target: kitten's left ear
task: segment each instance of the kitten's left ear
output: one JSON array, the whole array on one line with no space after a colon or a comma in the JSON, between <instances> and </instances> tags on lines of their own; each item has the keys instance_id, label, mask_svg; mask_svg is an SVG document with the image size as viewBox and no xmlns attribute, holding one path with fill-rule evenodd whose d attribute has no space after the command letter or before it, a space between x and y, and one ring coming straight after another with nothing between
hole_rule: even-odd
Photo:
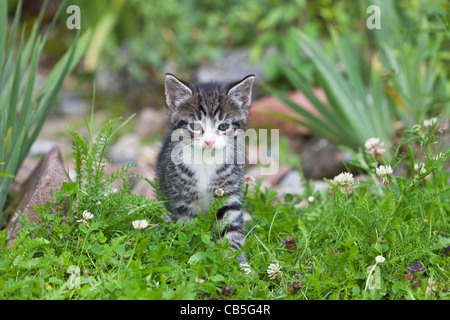
<instances>
[{"instance_id":1,"label":"kitten's left ear","mask_svg":"<svg viewBox=\"0 0 450 320\"><path fill-rule=\"evenodd\" d=\"M229 96L240 106L247 109L250 107L251 101L252 88L254 81L255 77L254 75L250 75L231 85L231 87L228 92L228 96Z\"/></svg>"},{"instance_id":2,"label":"kitten's left ear","mask_svg":"<svg viewBox=\"0 0 450 320\"><path fill-rule=\"evenodd\" d=\"M177 108L182 102L193 94L191 89L189 88L187 84L177 78L173 75L168 73L165 77L165 88L166 102L169 109L173 108Z\"/></svg>"}]
</instances>

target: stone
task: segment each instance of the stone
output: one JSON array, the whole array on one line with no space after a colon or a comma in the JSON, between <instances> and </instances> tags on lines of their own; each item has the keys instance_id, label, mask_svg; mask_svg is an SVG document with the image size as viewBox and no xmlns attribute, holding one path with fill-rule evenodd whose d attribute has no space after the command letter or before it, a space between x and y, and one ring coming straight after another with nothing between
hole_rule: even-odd
<instances>
[{"instance_id":1,"label":"stone","mask_svg":"<svg viewBox=\"0 0 450 320\"><path fill-rule=\"evenodd\" d=\"M290 170L283 178L280 182L279 185L281 188L286 187L298 187L302 186L302 181L299 173L298 170Z\"/></svg>"},{"instance_id":2,"label":"stone","mask_svg":"<svg viewBox=\"0 0 450 320\"><path fill-rule=\"evenodd\" d=\"M279 118L271 114L273 112L288 116L300 120L304 119L297 113L275 96L269 95L253 101L250 109L248 121L249 127L258 128L264 128L279 129L281 135L293 136L302 135L309 135L310 133L309 129L291 120ZM286 94L290 99L304 109L316 115L319 115L314 105L300 92L296 91L293 91ZM327 101L324 91L320 88L314 88L313 92L320 101L326 105Z\"/></svg>"},{"instance_id":3,"label":"stone","mask_svg":"<svg viewBox=\"0 0 450 320\"><path fill-rule=\"evenodd\" d=\"M293 169L288 172L280 182L277 188L277 199L284 202L284 195L289 193L295 195L306 195L306 189L301 178L299 173L297 169ZM310 180L313 188L313 192L319 192L328 189L329 185L325 181L319 180ZM308 201L302 201L301 206L305 206Z\"/></svg>"},{"instance_id":4,"label":"stone","mask_svg":"<svg viewBox=\"0 0 450 320\"><path fill-rule=\"evenodd\" d=\"M11 184L9 191L12 192L18 193L25 180L28 178L39 163L40 159L39 159L29 156L25 158L15 176Z\"/></svg>"},{"instance_id":5,"label":"stone","mask_svg":"<svg viewBox=\"0 0 450 320\"><path fill-rule=\"evenodd\" d=\"M137 162L137 159L140 146L140 138L135 134L125 134L113 145L109 151L109 155L113 164L125 164L133 162L133 163Z\"/></svg>"},{"instance_id":6,"label":"stone","mask_svg":"<svg viewBox=\"0 0 450 320\"><path fill-rule=\"evenodd\" d=\"M132 177L127 180L132 184L131 193L138 195L142 195L147 197L151 199L156 199L156 195L155 195L153 187L146 181L144 179ZM139 164L138 166L133 168L129 170L129 173L138 175L146 178L152 181L156 176L154 166L151 166Z\"/></svg>"},{"instance_id":7,"label":"stone","mask_svg":"<svg viewBox=\"0 0 450 320\"><path fill-rule=\"evenodd\" d=\"M291 168L289 165L280 165L279 169L278 169L277 173L276 173L272 175L263 175L259 176L263 179L261 183L261 187L266 187L270 189L275 188L286 175L290 172Z\"/></svg>"},{"instance_id":8,"label":"stone","mask_svg":"<svg viewBox=\"0 0 450 320\"><path fill-rule=\"evenodd\" d=\"M146 107L141 110L138 115L137 119L136 132L140 137L144 137L156 133L160 133L166 130L168 125L168 117L166 111L156 110L150 107Z\"/></svg>"},{"instance_id":9,"label":"stone","mask_svg":"<svg viewBox=\"0 0 450 320\"><path fill-rule=\"evenodd\" d=\"M26 181L22 184L16 199L12 205L14 214L7 224L8 236L7 235L8 242L7 246L10 250L17 236L17 233L23 225L19 219L20 213L28 216L28 223L39 223L40 221L38 216L33 207L39 204L44 204L53 200L50 190L54 193L60 190L63 182L70 182L67 172L63 164L60 149L55 146L46 154L42 158L37 166L32 172ZM55 213L55 209L51 209Z\"/></svg>"},{"instance_id":10,"label":"stone","mask_svg":"<svg viewBox=\"0 0 450 320\"><path fill-rule=\"evenodd\" d=\"M342 151L335 145L325 139L314 137L307 144L302 154L301 165L303 171L306 179L319 179L326 178L331 179L342 172L347 171L343 163L349 163L351 156L349 153Z\"/></svg>"},{"instance_id":11,"label":"stone","mask_svg":"<svg viewBox=\"0 0 450 320\"><path fill-rule=\"evenodd\" d=\"M89 102L81 97L81 96L74 92L69 92L64 94L63 94L58 105L58 111L65 115L70 116L75 115L79 115L83 113L87 113L90 107Z\"/></svg>"},{"instance_id":12,"label":"stone","mask_svg":"<svg viewBox=\"0 0 450 320\"><path fill-rule=\"evenodd\" d=\"M283 199L283 196L288 193L290 194L299 195L304 195L306 191L300 176L297 170L290 170L284 177L280 182L277 188L278 196L279 199Z\"/></svg>"},{"instance_id":13,"label":"stone","mask_svg":"<svg viewBox=\"0 0 450 320\"><path fill-rule=\"evenodd\" d=\"M253 98L260 96L261 92L261 84L264 80L264 75L265 61L270 53L270 49L268 52L264 53L260 60L255 64L251 63L250 58L250 48L243 47L241 48L231 49L227 52L224 55L221 59L212 63L206 63L199 67L196 72L196 81L201 82L217 81L222 82L237 81L251 74L255 75L255 81L253 85L252 94Z\"/></svg>"},{"instance_id":14,"label":"stone","mask_svg":"<svg viewBox=\"0 0 450 320\"><path fill-rule=\"evenodd\" d=\"M138 195L143 195L151 199L155 199L156 197L152 186L148 182L143 179L136 177L128 177L126 180L127 184L130 184L131 188L131 193ZM152 180L156 177L154 165L147 165L142 163L138 163L136 167L133 167L128 170L126 174L130 175L135 174L146 178ZM104 174L106 175L110 174L122 165L116 164L110 164L104 168ZM116 188L121 188L123 185L123 179L118 179L112 183L111 187Z\"/></svg>"},{"instance_id":15,"label":"stone","mask_svg":"<svg viewBox=\"0 0 450 320\"><path fill-rule=\"evenodd\" d=\"M222 59L213 63L209 63L202 66L197 70L196 78L198 82L219 81L237 81L250 74L255 74L255 82L259 82L263 79L264 71L264 67L263 62L253 66L250 62L250 48L237 48L239 49L234 49L227 52Z\"/></svg>"},{"instance_id":16,"label":"stone","mask_svg":"<svg viewBox=\"0 0 450 320\"><path fill-rule=\"evenodd\" d=\"M31 147L29 151L28 156L33 157L48 153L50 150L58 144L56 141L44 139L37 139L39 140L35 140Z\"/></svg>"}]
</instances>

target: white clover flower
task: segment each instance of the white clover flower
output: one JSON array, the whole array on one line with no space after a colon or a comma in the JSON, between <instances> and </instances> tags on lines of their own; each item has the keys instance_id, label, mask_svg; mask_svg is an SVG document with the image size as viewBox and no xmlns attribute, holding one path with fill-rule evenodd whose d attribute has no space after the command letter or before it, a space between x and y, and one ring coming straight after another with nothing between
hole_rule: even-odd
<instances>
[{"instance_id":1,"label":"white clover flower","mask_svg":"<svg viewBox=\"0 0 450 320\"><path fill-rule=\"evenodd\" d=\"M370 149L380 144L380 139L378 138L369 138L365 143L365 147L366 149Z\"/></svg>"},{"instance_id":2,"label":"white clover flower","mask_svg":"<svg viewBox=\"0 0 450 320\"><path fill-rule=\"evenodd\" d=\"M385 165L380 165L376 170L376 174L382 177L384 177L389 174L392 174L393 172L393 171L390 165L383 166Z\"/></svg>"},{"instance_id":3,"label":"white clover flower","mask_svg":"<svg viewBox=\"0 0 450 320\"><path fill-rule=\"evenodd\" d=\"M428 295L431 295L433 291L436 291L436 287L435 289L436 282L434 280L433 282L431 278L428 278L427 283L428 284L426 290L426 292L424 292Z\"/></svg>"},{"instance_id":4,"label":"white clover flower","mask_svg":"<svg viewBox=\"0 0 450 320\"><path fill-rule=\"evenodd\" d=\"M382 256L377 256L375 259L377 263L383 263L385 260L386 259Z\"/></svg>"},{"instance_id":5,"label":"white clover flower","mask_svg":"<svg viewBox=\"0 0 450 320\"><path fill-rule=\"evenodd\" d=\"M199 277L195 279L195 282L199 283L203 283L205 280L201 278L200 279Z\"/></svg>"},{"instance_id":6,"label":"white clover flower","mask_svg":"<svg viewBox=\"0 0 450 320\"><path fill-rule=\"evenodd\" d=\"M346 185L350 185L354 183L354 181L353 174L346 172L344 172L335 177L334 178L333 180L335 184Z\"/></svg>"},{"instance_id":7,"label":"white clover flower","mask_svg":"<svg viewBox=\"0 0 450 320\"><path fill-rule=\"evenodd\" d=\"M224 192L223 189L219 188L215 190L215 194L220 197L223 196Z\"/></svg>"},{"instance_id":8,"label":"white clover flower","mask_svg":"<svg viewBox=\"0 0 450 320\"><path fill-rule=\"evenodd\" d=\"M83 212L83 219L88 220L92 219L93 218L93 214L91 213L86 210Z\"/></svg>"},{"instance_id":9,"label":"white clover flower","mask_svg":"<svg viewBox=\"0 0 450 320\"><path fill-rule=\"evenodd\" d=\"M91 219L93 218L93 214L89 212L86 210L85 210L82 215L83 215L83 219L79 220L76 220L76 222L82 222L84 225L89 226L88 222L86 221Z\"/></svg>"},{"instance_id":10,"label":"white clover flower","mask_svg":"<svg viewBox=\"0 0 450 320\"><path fill-rule=\"evenodd\" d=\"M140 230L144 229L148 226L148 222L145 220L136 220L132 222L133 227L138 230Z\"/></svg>"},{"instance_id":11,"label":"white clover flower","mask_svg":"<svg viewBox=\"0 0 450 320\"><path fill-rule=\"evenodd\" d=\"M393 171L390 165L384 166L385 165L380 165L376 170L376 174L383 178L382 183L383 185L387 185L389 182L387 178L387 175L389 175L393 173Z\"/></svg>"},{"instance_id":12,"label":"white clover flower","mask_svg":"<svg viewBox=\"0 0 450 320\"><path fill-rule=\"evenodd\" d=\"M270 279L276 279L280 277L281 275L281 266L277 263L274 263L270 264L267 270L268 275Z\"/></svg>"},{"instance_id":13,"label":"white clover flower","mask_svg":"<svg viewBox=\"0 0 450 320\"><path fill-rule=\"evenodd\" d=\"M248 265L244 264L241 263L240 265L240 269L246 273L246 274L250 274L252 271L250 267Z\"/></svg>"},{"instance_id":14,"label":"white clover flower","mask_svg":"<svg viewBox=\"0 0 450 320\"><path fill-rule=\"evenodd\" d=\"M365 147L368 151L373 157L377 157L381 155L385 152L385 149L381 148L384 146L384 142L380 141L380 139L378 138L369 138L365 143Z\"/></svg>"},{"instance_id":15,"label":"white clover flower","mask_svg":"<svg viewBox=\"0 0 450 320\"><path fill-rule=\"evenodd\" d=\"M312 202L316 199L312 196L309 196L308 199L309 202Z\"/></svg>"},{"instance_id":16,"label":"white clover flower","mask_svg":"<svg viewBox=\"0 0 450 320\"><path fill-rule=\"evenodd\" d=\"M434 118L428 119L423 121L423 126L426 128L433 125L433 124L437 123L437 117L432 117Z\"/></svg>"}]
</instances>

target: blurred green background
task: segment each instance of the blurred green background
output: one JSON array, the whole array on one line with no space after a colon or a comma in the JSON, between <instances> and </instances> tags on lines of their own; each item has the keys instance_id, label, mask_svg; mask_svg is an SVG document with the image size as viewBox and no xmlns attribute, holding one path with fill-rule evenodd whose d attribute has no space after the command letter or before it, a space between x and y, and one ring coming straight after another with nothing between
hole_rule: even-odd
<instances>
[{"instance_id":1,"label":"blurred green background","mask_svg":"<svg viewBox=\"0 0 450 320\"><path fill-rule=\"evenodd\" d=\"M339 68L339 59L330 33L332 29L346 36L353 46L353 53L358 60L354 62L366 86L370 84L370 60L379 54L383 45L389 46L400 65L395 65L387 58L380 57L383 69L394 68L392 88L399 84L400 78L416 71L402 68L427 68L431 58L436 60L427 72L438 78L449 71L449 3L444 0L383 1L281 0L216 1L208 0L179 1L175 0L95 0L79 0L70 2L81 8L81 31L92 29L93 35L82 64L78 70L79 81L85 80L89 81L105 73L114 75L125 83L118 83L119 90L111 90L115 94L123 94L133 106L142 105L152 101L153 89L158 88L165 72L172 72L187 80L196 80L196 70L205 63L221 61L231 51L242 48L248 51L249 63L255 65L262 62L263 80L279 89L287 90L294 88L283 70L283 65L295 59L295 69L312 85L320 85L319 78L323 75L315 69L309 58L302 54L297 45L300 40L291 31L299 30L315 41L330 60ZM74 39L74 30L67 30L64 12L44 52L49 60L65 51ZM365 24L370 15L367 11L368 5L377 4L381 10L381 30L369 30ZM32 18L40 11L43 0L24 1L24 17ZM430 108L443 107L443 102L435 101L419 107L426 111L416 112L416 117L426 117ZM431 89L425 86L426 94L435 94L431 90L443 85L448 93L449 83L436 80ZM60 1L51 0L48 5L48 21ZM410 63L402 58L413 60L410 53L423 56ZM9 1L10 13L14 11L17 1ZM417 89L403 94L417 94ZM404 97L414 103L415 97ZM420 35L426 35L426 41L422 41ZM439 41L437 51L432 47Z\"/></svg>"}]
</instances>

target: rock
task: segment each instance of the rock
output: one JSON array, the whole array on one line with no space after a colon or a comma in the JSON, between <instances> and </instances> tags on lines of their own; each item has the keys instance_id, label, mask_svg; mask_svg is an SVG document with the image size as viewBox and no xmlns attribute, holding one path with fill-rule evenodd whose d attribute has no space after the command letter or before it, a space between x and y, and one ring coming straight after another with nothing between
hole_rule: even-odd
<instances>
[{"instance_id":1,"label":"rock","mask_svg":"<svg viewBox=\"0 0 450 320\"><path fill-rule=\"evenodd\" d=\"M263 78L264 70L264 66L262 63L252 66L249 60L250 56L250 49L246 48L239 48L228 51L221 60L201 66L197 71L196 77L198 82L219 81L230 81L239 80L247 75L251 74L255 74L255 81L259 81Z\"/></svg>"},{"instance_id":2,"label":"rock","mask_svg":"<svg viewBox=\"0 0 450 320\"><path fill-rule=\"evenodd\" d=\"M121 165L129 163L137 163L145 165L152 165L156 163L156 160L161 147L161 142L159 141L150 145L142 144L141 139L137 134L125 134L111 147L108 154L112 163Z\"/></svg>"},{"instance_id":3,"label":"rock","mask_svg":"<svg viewBox=\"0 0 450 320\"><path fill-rule=\"evenodd\" d=\"M248 121L250 127L257 128L267 128L278 129L280 130L280 134L289 136L304 135L310 134L309 129L299 124L287 119L282 119L266 112L273 112L292 117L299 120L304 119L300 115L285 104L275 96L270 95L253 101L250 110ZM290 99L304 109L314 114L319 115L315 107L301 92L294 91L287 94ZM325 104L327 104L326 96L321 88L314 88L313 91L317 98Z\"/></svg>"},{"instance_id":4,"label":"rock","mask_svg":"<svg viewBox=\"0 0 450 320\"><path fill-rule=\"evenodd\" d=\"M290 170L280 182L278 188L277 186L278 196L279 199L283 199L284 195L288 193L296 195L296 194L301 195L305 195L306 191L300 176L297 170Z\"/></svg>"},{"instance_id":5,"label":"rock","mask_svg":"<svg viewBox=\"0 0 450 320\"><path fill-rule=\"evenodd\" d=\"M302 185L302 181L299 173L298 170L290 170L279 183L280 188L291 187L301 187Z\"/></svg>"},{"instance_id":6,"label":"rock","mask_svg":"<svg viewBox=\"0 0 450 320\"><path fill-rule=\"evenodd\" d=\"M39 139L40 140L35 140L30 149L29 152L28 156L33 157L48 153L53 148L59 144L56 142L51 140Z\"/></svg>"},{"instance_id":7,"label":"rock","mask_svg":"<svg viewBox=\"0 0 450 320\"><path fill-rule=\"evenodd\" d=\"M109 151L109 155L113 163L118 164L124 164L132 162L137 162L138 153L140 146L140 140L138 136L134 134L125 134L113 145Z\"/></svg>"},{"instance_id":8,"label":"rock","mask_svg":"<svg viewBox=\"0 0 450 320\"><path fill-rule=\"evenodd\" d=\"M291 169L291 167L287 165L280 165L280 166L276 174L270 175L259 175L258 177L264 178L263 179L261 183L261 187L266 187L270 189L276 187L284 177L288 174Z\"/></svg>"},{"instance_id":9,"label":"rock","mask_svg":"<svg viewBox=\"0 0 450 320\"><path fill-rule=\"evenodd\" d=\"M127 179L133 186L131 190L131 193L139 195L143 195L149 197L151 200L156 198L153 187L149 183L143 179L139 178L133 178L135 177ZM129 173L135 174L146 178L152 181L156 176L156 174L153 166L149 166L140 164L138 166L133 168L129 170Z\"/></svg>"},{"instance_id":10,"label":"rock","mask_svg":"<svg viewBox=\"0 0 450 320\"><path fill-rule=\"evenodd\" d=\"M274 189L278 184L280 180L284 177L291 168L290 166L285 165L281 165L276 173L271 175L263 175L261 172L261 165L254 165L252 166L248 166L246 170L246 176L252 177L255 181L261 179L261 188L263 189L266 187L270 189Z\"/></svg>"},{"instance_id":11,"label":"rock","mask_svg":"<svg viewBox=\"0 0 450 320\"><path fill-rule=\"evenodd\" d=\"M87 113L90 107L89 103L84 99L77 94L73 92L69 92L62 95L62 97L58 106L58 111L65 115L71 116L72 115L79 115L83 113Z\"/></svg>"},{"instance_id":12,"label":"rock","mask_svg":"<svg viewBox=\"0 0 450 320\"><path fill-rule=\"evenodd\" d=\"M145 145L140 148L137 160L138 163L144 165L153 165L156 163L158 154L161 148L161 142L159 142L152 145Z\"/></svg>"},{"instance_id":13,"label":"rock","mask_svg":"<svg viewBox=\"0 0 450 320\"><path fill-rule=\"evenodd\" d=\"M19 192L20 188L23 184L24 182L31 174L35 169L39 163L39 159L30 157L29 156L24 159L24 160L16 174L11 184L9 192Z\"/></svg>"},{"instance_id":14,"label":"rock","mask_svg":"<svg viewBox=\"0 0 450 320\"><path fill-rule=\"evenodd\" d=\"M120 92L123 88L122 82L123 80L118 73L114 72L110 69L105 67L101 67L96 70L95 75L95 84L97 92Z\"/></svg>"},{"instance_id":15,"label":"rock","mask_svg":"<svg viewBox=\"0 0 450 320\"><path fill-rule=\"evenodd\" d=\"M351 156L346 152L339 150L335 145L324 139L314 137L311 141L308 142L302 155L301 162L302 169L306 179L318 179L327 178L331 179L338 174L347 170L342 162L348 163Z\"/></svg>"},{"instance_id":16,"label":"rock","mask_svg":"<svg viewBox=\"0 0 450 320\"><path fill-rule=\"evenodd\" d=\"M131 193L139 195L144 195L152 199L155 199L154 191L152 187L148 182L143 179L136 177L128 177L126 182L131 185ZM130 168L126 174L135 174L146 178L150 180L154 179L156 175L155 174L154 166L147 165L140 163L136 167ZM106 175L110 174L122 165L116 164L110 164L104 168L104 174ZM123 186L123 180L119 179L112 183L111 187L119 188Z\"/></svg>"},{"instance_id":17,"label":"rock","mask_svg":"<svg viewBox=\"0 0 450 320\"><path fill-rule=\"evenodd\" d=\"M163 131L167 128L168 122L168 117L166 111L156 110L152 108L146 107L141 110L138 115L137 119L136 132L140 137L144 137L155 133L159 133Z\"/></svg>"},{"instance_id":18,"label":"rock","mask_svg":"<svg viewBox=\"0 0 450 320\"><path fill-rule=\"evenodd\" d=\"M277 189L278 193L278 198L283 200L284 195L288 193L296 195L305 195L306 190L300 176L298 170L293 169L287 173L283 179L281 180ZM323 190L328 189L329 185L325 181L319 180L313 180L311 182L313 186L313 190L314 192Z\"/></svg>"},{"instance_id":19,"label":"rock","mask_svg":"<svg viewBox=\"0 0 450 320\"><path fill-rule=\"evenodd\" d=\"M200 82L217 81L221 82L236 81L241 79L248 75L253 74L255 75L255 81L253 89L253 96L255 97L259 95L260 85L264 78L264 63L266 55L255 65L251 64L250 59L250 48L239 48L228 51L222 59L214 63L205 64L198 69L196 75L196 80Z\"/></svg>"},{"instance_id":20,"label":"rock","mask_svg":"<svg viewBox=\"0 0 450 320\"><path fill-rule=\"evenodd\" d=\"M70 182L66 170L63 164L60 151L58 147L53 147L41 160L38 165L33 171L27 180L23 183L16 199L15 205L13 204L15 214L9 221L7 226L8 232L8 242L7 247L11 248L17 236L17 232L21 228L22 224L19 219L20 212L28 217L28 223L40 223L39 218L33 207L39 204L43 204L53 201L50 191L51 189L55 192L60 190L63 182ZM57 212L52 209L53 213Z\"/></svg>"}]
</instances>

